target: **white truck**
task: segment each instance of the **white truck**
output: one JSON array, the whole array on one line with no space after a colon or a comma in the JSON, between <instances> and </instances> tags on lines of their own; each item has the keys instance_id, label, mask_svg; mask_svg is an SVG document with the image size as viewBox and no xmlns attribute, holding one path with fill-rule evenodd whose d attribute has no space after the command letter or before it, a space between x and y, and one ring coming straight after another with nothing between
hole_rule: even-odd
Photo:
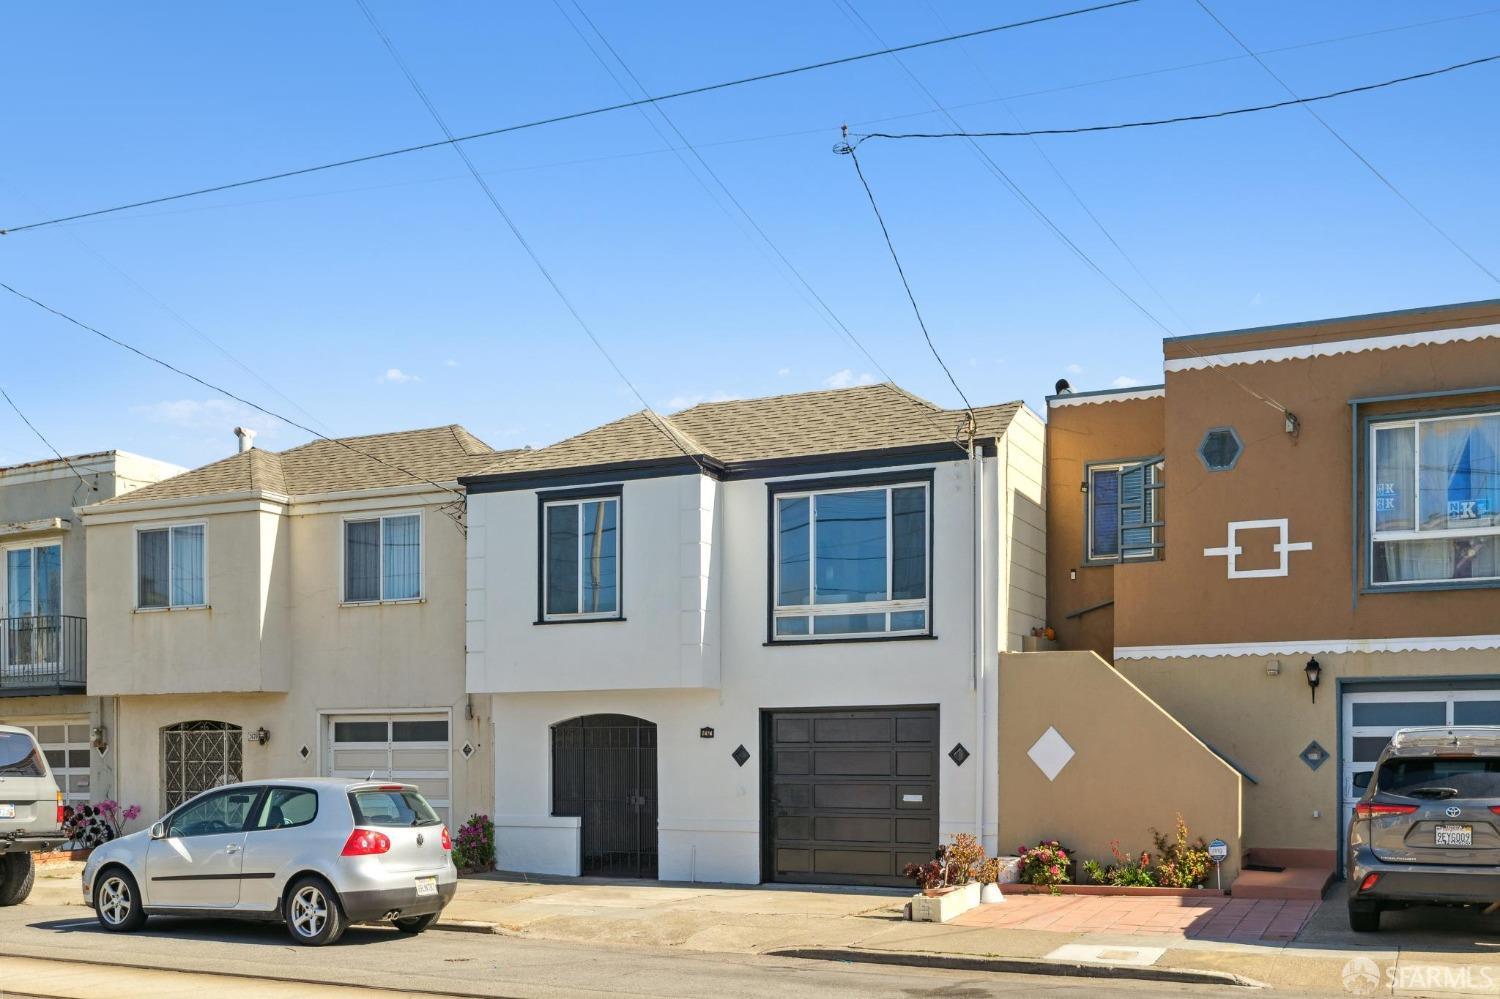
<instances>
[{"instance_id":1,"label":"white truck","mask_svg":"<svg viewBox=\"0 0 1500 999\"><path fill-rule=\"evenodd\" d=\"M32 854L53 849L65 841L63 830L63 799L45 756L29 731L12 726L0 725L0 906L18 905L28 897L34 883L35 869Z\"/></svg>"}]
</instances>

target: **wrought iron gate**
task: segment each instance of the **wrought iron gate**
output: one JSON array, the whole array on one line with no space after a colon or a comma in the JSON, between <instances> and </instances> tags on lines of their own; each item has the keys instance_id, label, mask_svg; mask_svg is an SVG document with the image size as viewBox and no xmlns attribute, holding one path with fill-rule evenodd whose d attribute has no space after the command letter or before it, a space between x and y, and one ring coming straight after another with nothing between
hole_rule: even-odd
<instances>
[{"instance_id":1,"label":"wrought iron gate","mask_svg":"<svg viewBox=\"0 0 1500 999\"><path fill-rule=\"evenodd\" d=\"M207 789L242 780L243 735L240 727L217 721L196 721L177 724L161 729L161 784L163 813Z\"/></svg>"},{"instance_id":2,"label":"wrought iron gate","mask_svg":"<svg viewBox=\"0 0 1500 999\"><path fill-rule=\"evenodd\" d=\"M657 830L657 728L653 723L625 715L591 715L556 724L552 729L553 815L581 816L581 871L586 875L656 879L658 875Z\"/></svg>"}]
</instances>

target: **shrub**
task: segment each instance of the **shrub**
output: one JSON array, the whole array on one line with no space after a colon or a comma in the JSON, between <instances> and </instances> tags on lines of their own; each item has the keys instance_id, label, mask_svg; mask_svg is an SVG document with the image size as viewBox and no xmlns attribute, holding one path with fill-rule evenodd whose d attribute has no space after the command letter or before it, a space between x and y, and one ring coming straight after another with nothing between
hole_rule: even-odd
<instances>
[{"instance_id":1,"label":"shrub","mask_svg":"<svg viewBox=\"0 0 1500 999\"><path fill-rule=\"evenodd\" d=\"M91 848L102 844L122 835L124 824L138 817L141 810L137 804L123 807L114 799L107 799L94 804L84 804L76 806L65 806L62 828L71 846L76 849Z\"/></svg>"},{"instance_id":2,"label":"shrub","mask_svg":"<svg viewBox=\"0 0 1500 999\"><path fill-rule=\"evenodd\" d=\"M1153 887L1158 883L1151 870L1151 856L1144 851L1137 857L1122 853L1118 839L1109 844L1115 861L1107 867L1093 860L1083 861L1083 868L1086 874L1094 883L1118 887Z\"/></svg>"},{"instance_id":3,"label":"shrub","mask_svg":"<svg viewBox=\"0 0 1500 999\"><path fill-rule=\"evenodd\" d=\"M474 814L460 827L454 840L453 855L454 864L461 870L472 871L490 870L494 867L495 859L494 830L493 821L486 815Z\"/></svg>"},{"instance_id":4,"label":"shrub","mask_svg":"<svg viewBox=\"0 0 1500 999\"><path fill-rule=\"evenodd\" d=\"M903 876L912 879L919 889L929 889L941 887L946 884L945 870L943 865L938 859L922 864L907 864L903 872Z\"/></svg>"},{"instance_id":5,"label":"shrub","mask_svg":"<svg viewBox=\"0 0 1500 999\"><path fill-rule=\"evenodd\" d=\"M1204 884L1212 864L1206 843L1201 836L1194 841L1189 841L1189 832L1180 812L1177 817L1173 839L1155 829L1151 830L1159 859L1155 867L1156 884L1165 887L1188 888Z\"/></svg>"},{"instance_id":6,"label":"shrub","mask_svg":"<svg viewBox=\"0 0 1500 999\"><path fill-rule=\"evenodd\" d=\"M953 843L945 849L945 857L949 884L962 885L977 880L980 868L985 862L985 850L979 840L971 834L959 833L953 836Z\"/></svg>"},{"instance_id":7,"label":"shrub","mask_svg":"<svg viewBox=\"0 0 1500 999\"><path fill-rule=\"evenodd\" d=\"M1000 859L991 857L984 860L979 866L976 873L976 880L982 885L997 884L1000 873Z\"/></svg>"},{"instance_id":8,"label":"shrub","mask_svg":"<svg viewBox=\"0 0 1500 999\"><path fill-rule=\"evenodd\" d=\"M1053 887L1069 883L1069 869L1072 863L1067 850L1056 840L1044 841L1033 847L1022 846L1017 849L1021 860L1021 880L1028 883Z\"/></svg>"}]
</instances>

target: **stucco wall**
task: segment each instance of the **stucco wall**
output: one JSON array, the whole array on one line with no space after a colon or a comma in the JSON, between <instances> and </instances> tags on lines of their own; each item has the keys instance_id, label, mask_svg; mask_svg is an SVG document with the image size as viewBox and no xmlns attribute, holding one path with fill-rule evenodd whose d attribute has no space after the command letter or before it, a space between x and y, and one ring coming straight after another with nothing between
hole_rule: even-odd
<instances>
[{"instance_id":1,"label":"stucco wall","mask_svg":"<svg viewBox=\"0 0 1500 999\"><path fill-rule=\"evenodd\" d=\"M1221 872L1227 886L1237 872L1241 849L1241 776L1142 690L1092 652L1048 652L1000 656L1000 842L1006 851L1054 838L1073 850L1077 859L1111 860L1110 842L1117 839L1126 854L1152 849L1151 828L1170 834L1180 813L1192 835L1226 840L1231 850ZM1027 754L1030 749L1052 727L1075 753L1051 781Z\"/></svg>"},{"instance_id":2,"label":"stucco wall","mask_svg":"<svg viewBox=\"0 0 1500 999\"><path fill-rule=\"evenodd\" d=\"M1009 608L1004 651L1020 651L1023 637L1047 623L1047 490L1045 478L1045 426L1038 417L1023 407L1011 422L999 451L1005 458L1002 507L998 519L1005 536L1001 541L1010 554L1004 591L998 594L1003 614Z\"/></svg>"},{"instance_id":3,"label":"stucco wall","mask_svg":"<svg viewBox=\"0 0 1500 999\"><path fill-rule=\"evenodd\" d=\"M934 639L861 643L767 645L767 480L732 480L714 485L713 552L708 558L709 608L720 607L718 688L683 689L679 655L684 617L696 601L705 557L701 549L684 563L684 535L709 529L697 513L686 516L704 485L697 475L624 482L624 623L536 625L536 498L531 491L477 494L470 498L470 688L495 693L497 838L503 867L546 873L577 873L577 824L551 817L550 725L588 713L627 713L658 724L660 877L667 879L754 883L760 879L761 711L770 708L939 705L941 753L961 741L973 755L961 767L939 756L941 835L981 828L993 847L996 821L994 749L999 740L993 710L980 719L980 703L995 704L997 625L1007 612L1000 580L999 462L985 460L982 486L990 540L985 569L984 674L977 697L973 682L972 495L967 462L942 463L934 471ZM742 768L730 756L742 743L752 755ZM704 725L716 729L711 741L698 737ZM476 596L482 600L483 618L472 615Z\"/></svg>"}]
</instances>

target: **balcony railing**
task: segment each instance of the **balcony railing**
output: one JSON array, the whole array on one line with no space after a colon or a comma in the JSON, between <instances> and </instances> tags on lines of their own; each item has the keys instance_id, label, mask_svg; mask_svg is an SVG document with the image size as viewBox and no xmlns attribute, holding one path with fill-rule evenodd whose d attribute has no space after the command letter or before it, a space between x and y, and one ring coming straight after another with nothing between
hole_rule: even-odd
<instances>
[{"instance_id":1,"label":"balcony railing","mask_svg":"<svg viewBox=\"0 0 1500 999\"><path fill-rule=\"evenodd\" d=\"M0 696L84 690L86 685L86 618L58 615L28 616L0 618Z\"/></svg>"}]
</instances>

